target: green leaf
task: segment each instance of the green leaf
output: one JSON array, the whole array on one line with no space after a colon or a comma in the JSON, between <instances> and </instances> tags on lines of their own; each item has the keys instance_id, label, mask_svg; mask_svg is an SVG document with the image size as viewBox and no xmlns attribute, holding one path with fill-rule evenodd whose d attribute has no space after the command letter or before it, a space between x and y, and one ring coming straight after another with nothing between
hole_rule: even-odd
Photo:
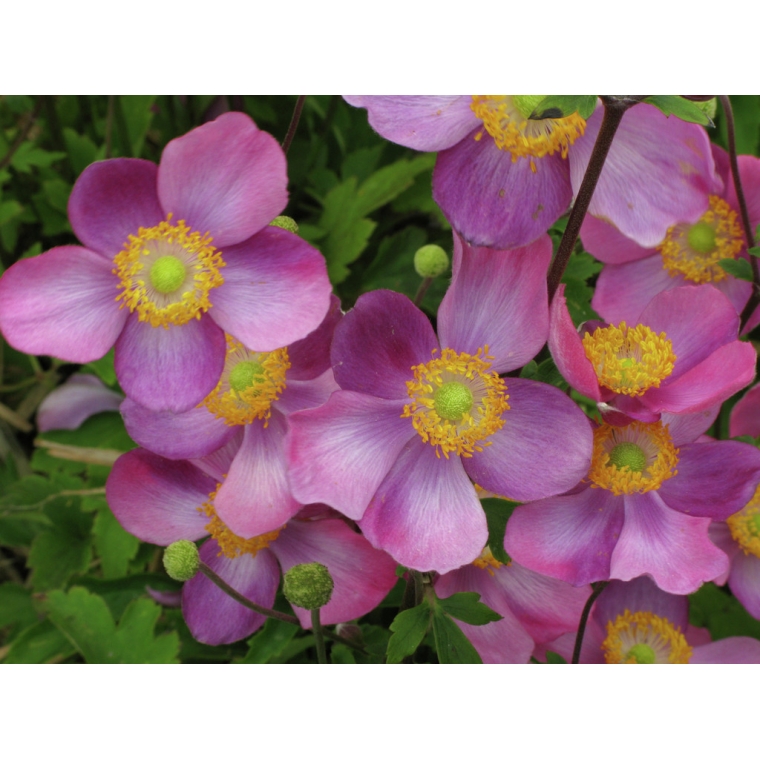
<instances>
[{"instance_id":1,"label":"green leaf","mask_svg":"<svg viewBox=\"0 0 760 760\"><path fill-rule=\"evenodd\" d=\"M482 664L482 659L460 628L438 605L433 612L433 630L438 657L440 664Z\"/></svg>"},{"instance_id":2,"label":"green leaf","mask_svg":"<svg viewBox=\"0 0 760 760\"><path fill-rule=\"evenodd\" d=\"M148 586L158 591L170 592L180 590L182 585L170 579L164 572L159 573L139 573L116 579L109 580L88 576L77 579L77 586L82 587L102 598L106 603L114 619L120 618L131 602L138 598L144 597ZM151 552L156 548L145 545Z\"/></svg>"},{"instance_id":3,"label":"green leaf","mask_svg":"<svg viewBox=\"0 0 760 760\"><path fill-rule=\"evenodd\" d=\"M72 166L78 176L87 166L95 161L98 157L98 148L89 137L80 134L68 127L63 129L63 133L66 146Z\"/></svg>"},{"instance_id":4,"label":"green leaf","mask_svg":"<svg viewBox=\"0 0 760 760\"><path fill-rule=\"evenodd\" d=\"M413 654L421 643L430 624L431 610L426 600L419 605L399 613L391 624L390 629L393 633L388 642L387 659L388 664L399 663L405 658Z\"/></svg>"},{"instance_id":5,"label":"green leaf","mask_svg":"<svg viewBox=\"0 0 760 760\"><path fill-rule=\"evenodd\" d=\"M137 157L141 155L146 135L154 117L152 107L156 99L156 95L133 95L131 96L119 96L131 145L132 155Z\"/></svg>"},{"instance_id":6,"label":"green leaf","mask_svg":"<svg viewBox=\"0 0 760 760\"><path fill-rule=\"evenodd\" d=\"M17 200L10 200L0 203L0 226L6 224L23 213L24 208Z\"/></svg>"},{"instance_id":7,"label":"green leaf","mask_svg":"<svg viewBox=\"0 0 760 760\"><path fill-rule=\"evenodd\" d=\"M3 662L7 664L38 664L64 660L71 656L76 650L62 633L48 620L44 620L33 625L21 633L13 642L8 653Z\"/></svg>"},{"instance_id":8,"label":"green leaf","mask_svg":"<svg viewBox=\"0 0 760 760\"><path fill-rule=\"evenodd\" d=\"M534 120L563 118L577 113L584 119L588 119L595 109L598 96L592 95L554 95L548 96L541 100L530 115L529 119Z\"/></svg>"},{"instance_id":9,"label":"green leaf","mask_svg":"<svg viewBox=\"0 0 760 760\"><path fill-rule=\"evenodd\" d=\"M157 664L178 662L177 658L179 639L175 632L154 636L154 628L162 609L150 599L137 599L127 607L117 628L104 600L81 587L74 587L67 593L58 590L50 593L45 603L50 619L72 643L88 663L136 663Z\"/></svg>"},{"instance_id":10,"label":"green leaf","mask_svg":"<svg viewBox=\"0 0 760 760\"><path fill-rule=\"evenodd\" d=\"M31 142L24 142L14 154L11 160L11 166L17 171L21 173L31 173L33 167L49 167L53 162L66 157L66 153L48 151L37 147Z\"/></svg>"},{"instance_id":11,"label":"green leaf","mask_svg":"<svg viewBox=\"0 0 760 760\"><path fill-rule=\"evenodd\" d=\"M356 664L356 661L353 650L342 644L334 644L331 648L330 653L332 664Z\"/></svg>"},{"instance_id":12,"label":"green leaf","mask_svg":"<svg viewBox=\"0 0 760 760\"><path fill-rule=\"evenodd\" d=\"M505 565L510 562L510 558L504 549L504 538L507 521L518 504L514 502L498 498L481 499L481 503L486 515L489 535L488 546L494 558Z\"/></svg>"},{"instance_id":13,"label":"green leaf","mask_svg":"<svg viewBox=\"0 0 760 760\"><path fill-rule=\"evenodd\" d=\"M31 591L13 583L5 583L0 586L0 628L11 625L19 624L23 626L29 626L39 621L32 602Z\"/></svg>"},{"instance_id":14,"label":"green leaf","mask_svg":"<svg viewBox=\"0 0 760 760\"><path fill-rule=\"evenodd\" d=\"M502 616L480 601L480 594L473 592L458 592L447 598L439 598L438 603L443 610L452 617L469 624L478 626L503 619Z\"/></svg>"},{"instance_id":15,"label":"green leaf","mask_svg":"<svg viewBox=\"0 0 760 760\"><path fill-rule=\"evenodd\" d=\"M760 257L760 247L750 247L747 252L751 255L756 257Z\"/></svg>"},{"instance_id":16,"label":"green leaf","mask_svg":"<svg viewBox=\"0 0 760 760\"><path fill-rule=\"evenodd\" d=\"M246 657L242 660L242 664L264 664L281 655L286 647L299 631L297 626L269 617L260 631L248 640L249 649Z\"/></svg>"},{"instance_id":17,"label":"green leaf","mask_svg":"<svg viewBox=\"0 0 760 760\"><path fill-rule=\"evenodd\" d=\"M109 579L117 578L126 574L130 561L136 556L140 543L139 539L124 530L108 508L98 511L93 527L94 545L101 559L104 578Z\"/></svg>"},{"instance_id":18,"label":"green leaf","mask_svg":"<svg viewBox=\"0 0 760 760\"><path fill-rule=\"evenodd\" d=\"M65 215L67 214L68 201L73 186L61 179L43 180L42 185L45 198L51 207Z\"/></svg>"},{"instance_id":19,"label":"green leaf","mask_svg":"<svg viewBox=\"0 0 760 760\"><path fill-rule=\"evenodd\" d=\"M727 258L721 259L718 263L720 267L729 274L739 279L752 282L753 278L752 268L749 262L744 258L734 259Z\"/></svg>"},{"instance_id":20,"label":"green leaf","mask_svg":"<svg viewBox=\"0 0 760 760\"><path fill-rule=\"evenodd\" d=\"M117 380L114 365L114 349L111 349L106 355L96 361L90 362L81 368L85 371L89 370L94 374L105 384L112 387L116 385Z\"/></svg>"},{"instance_id":21,"label":"green leaf","mask_svg":"<svg viewBox=\"0 0 760 760\"><path fill-rule=\"evenodd\" d=\"M553 358L550 356L542 362L538 367L534 380L555 386L565 391L569 386L554 363Z\"/></svg>"},{"instance_id":22,"label":"green leaf","mask_svg":"<svg viewBox=\"0 0 760 760\"><path fill-rule=\"evenodd\" d=\"M726 590L719 588L713 583L707 583L702 585L698 591L689 597L689 622L695 626L708 628L714 641L732 636L749 636L760 639L760 622L752 617L744 608L739 601Z\"/></svg>"},{"instance_id":23,"label":"green leaf","mask_svg":"<svg viewBox=\"0 0 760 760\"><path fill-rule=\"evenodd\" d=\"M546 651L546 658L547 664L567 664L567 661L560 654L550 651Z\"/></svg>"},{"instance_id":24,"label":"green leaf","mask_svg":"<svg viewBox=\"0 0 760 760\"><path fill-rule=\"evenodd\" d=\"M682 120L707 126L713 127L714 125L712 121L709 117L697 104L682 97L673 95L657 95L646 98L643 102L656 106L666 117L673 115Z\"/></svg>"}]
</instances>

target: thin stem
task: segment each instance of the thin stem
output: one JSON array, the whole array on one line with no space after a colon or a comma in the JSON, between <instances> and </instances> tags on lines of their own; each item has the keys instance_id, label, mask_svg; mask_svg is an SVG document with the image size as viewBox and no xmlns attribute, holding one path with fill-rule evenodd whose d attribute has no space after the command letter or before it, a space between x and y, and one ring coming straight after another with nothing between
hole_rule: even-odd
<instances>
[{"instance_id":1,"label":"thin stem","mask_svg":"<svg viewBox=\"0 0 760 760\"><path fill-rule=\"evenodd\" d=\"M420 306L429 288L433 281L434 278L428 277L423 278L413 301L416 306Z\"/></svg>"},{"instance_id":2,"label":"thin stem","mask_svg":"<svg viewBox=\"0 0 760 760\"><path fill-rule=\"evenodd\" d=\"M585 605L581 615L572 658L572 664L579 664L583 640L589 615L593 604L604 589L608 585L609 581L601 581L592 584L592 592Z\"/></svg>"},{"instance_id":3,"label":"thin stem","mask_svg":"<svg viewBox=\"0 0 760 760\"><path fill-rule=\"evenodd\" d=\"M571 254L575 246L582 224L615 134L626 111L641 100L641 98L620 99L603 97L604 114L601 126L589 160L588 165L571 212L556 255L552 263L547 280L549 302L551 302L559 286Z\"/></svg>"},{"instance_id":4,"label":"thin stem","mask_svg":"<svg viewBox=\"0 0 760 760\"><path fill-rule=\"evenodd\" d=\"M321 664L328 664L328 663L322 625L320 621L320 608L316 608L311 611L312 628L315 639L318 663Z\"/></svg>"},{"instance_id":5,"label":"thin stem","mask_svg":"<svg viewBox=\"0 0 760 760\"><path fill-rule=\"evenodd\" d=\"M242 605L262 615L275 618L281 621L295 625L300 627L300 622L297 617L261 606L251 601L230 586L205 563L200 562L199 570L219 588ZM354 642L328 629L322 628L324 635L334 641L341 643L362 653L366 654L365 650Z\"/></svg>"},{"instance_id":6,"label":"thin stem","mask_svg":"<svg viewBox=\"0 0 760 760\"><path fill-rule=\"evenodd\" d=\"M283 153L287 154L296 132L300 119L306 96L300 95L297 100L288 130L282 144Z\"/></svg>"}]
</instances>

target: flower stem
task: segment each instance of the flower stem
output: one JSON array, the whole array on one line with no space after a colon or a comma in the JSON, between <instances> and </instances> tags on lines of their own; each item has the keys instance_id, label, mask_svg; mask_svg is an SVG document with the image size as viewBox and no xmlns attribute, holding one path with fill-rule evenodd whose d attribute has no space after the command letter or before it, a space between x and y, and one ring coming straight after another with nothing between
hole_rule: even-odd
<instances>
[{"instance_id":1,"label":"flower stem","mask_svg":"<svg viewBox=\"0 0 760 760\"><path fill-rule=\"evenodd\" d=\"M591 153L587 167L558 249L550 268L547 280L549 301L550 304L559 285L578 237L582 223L588 208L616 131L626 111L641 100L640 96L629 98L603 97L604 114L601 126Z\"/></svg>"},{"instance_id":2,"label":"flower stem","mask_svg":"<svg viewBox=\"0 0 760 760\"><path fill-rule=\"evenodd\" d=\"M311 610L312 629L314 634L318 663L321 664L328 664L323 631L320 621L320 608L316 608Z\"/></svg>"},{"instance_id":3,"label":"flower stem","mask_svg":"<svg viewBox=\"0 0 760 760\"><path fill-rule=\"evenodd\" d=\"M587 601L582 612L580 620L572 657L571 664L579 664L583 640L588 619L592 605L610 581L601 581L592 584L592 592Z\"/></svg>"},{"instance_id":4,"label":"flower stem","mask_svg":"<svg viewBox=\"0 0 760 760\"><path fill-rule=\"evenodd\" d=\"M306 96L300 95L297 100L288 130L282 144L283 153L287 154L297 129L303 108Z\"/></svg>"},{"instance_id":5,"label":"flower stem","mask_svg":"<svg viewBox=\"0 0 760 760\"><path fill-rule=\"evenodd\" d=\"M431 284L432 284L433 278L429 277L424 277L421 282L413 301L416 306L420 307L421 304Z\"/></svg>"}]
</instances>

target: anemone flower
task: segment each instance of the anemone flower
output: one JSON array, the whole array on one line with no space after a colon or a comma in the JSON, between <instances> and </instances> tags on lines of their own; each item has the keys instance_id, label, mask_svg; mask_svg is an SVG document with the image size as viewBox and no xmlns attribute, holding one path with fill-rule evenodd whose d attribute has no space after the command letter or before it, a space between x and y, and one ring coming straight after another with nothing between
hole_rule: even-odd
<instances>
[{"instance_id":1,"label":"anemone flower","mask_svg":"<svg viewBox=\"0 0 760 760\"><path fill-rule=\"evenodd\" d=\"M123 395L106 387L95 375L83 374L72 375L68 380L45 397L37 412L37 426L40 432L55 429L76 429L89 417L100 412L117 410L124 399Z\"/></svg>"}]
</instances>

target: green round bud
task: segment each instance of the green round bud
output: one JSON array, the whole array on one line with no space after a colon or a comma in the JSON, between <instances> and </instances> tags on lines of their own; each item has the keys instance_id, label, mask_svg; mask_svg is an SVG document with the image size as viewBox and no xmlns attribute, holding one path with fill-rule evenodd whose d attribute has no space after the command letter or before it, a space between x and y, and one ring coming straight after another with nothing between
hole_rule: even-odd
<instances>
[{"instance_id":1,"label":"green round bud","mask_svg":"<svg viewBox=\"0 0 760 760\"><path fill-rule=\"evenodd\" d=\"M654 650L649 645L642 643L634 644L627 653L627 657L635 660L637 664L654 664L656 661Z\"/></svg>"},{"instance_id":2,"label":"green round bud","mask_svg":"<svg viewBox=\"0 0 760 760\"><path fill-rule=\"evenodd\" d=\"M414 266L417 273L420 277L427 278L435 278L441 275L447 271L449 267L449 258L444 249L437 245L431 244L424 246L417 250L414 257Z\"/></svg>"},{"instance_id":3,"label":"green round bud","mask_svg":"<svg viewBox=\"0 0 760 760\"><path fill-rule=\"evenodd\" d=\"M270 226L275 226L289 231L297 235L299 229L298 224L290 217L284 215L280 215L270 222Z\"/></svg>"},{"instance_id":4,"label":"green round bud","mask_svg":"<svg viewBox=\"0 0 760 760\"><path fill-rule=\"evenodd\" d=\"M149 275L151 283L156 290L163 294L173 293L181 286L185 279L186 273L186 268L183 262L173 255L167 255L158 258L151 267Z\"/></svg>"},{"instance_id":5,"label":"green round bud","mask_svg":"<svg viewBox=\"0 0 760 760\"><path fill-rule=\"evenodd\" d=\"M616 445L610 453L610 462L617 467L620 468L627 466L632 472L643 472L647 463L646 455L640 446L631 442L623 442Z\"/></svg>"},{"instance_id":6,"label":"green round bud","mask_svg":"<svg viewBox=\"0 0 760 760\"><path fill-rule=\"evenodd\" d=\"M264 368L260 363L253 361L241 361L234 366L230 372L228 380L231 388L237 392L241 392L246 389L253 386L255 382L260 382L264 373Z\"/></svg>"},{"instance_id":7,"label":"green round bud","mask_svg":"<svg viewBox=\"0 0 760 760\"><path fill-rule=\"evenodd\" d=\"M713 98L706 101L691 101L699 108L713 121L717 112L717 98Z\"/></svg>"},{"instance_id":8,"label":"green round bud","mask_svg":"<svg viewBox=\"0 0 760 760\"><path fill-rule=\"evenodd\" d=\"M714 227L710 224L706 222L697 222L690 227L687 234L687 241L689 246L695 251L701 254L709 254L716 248L716 235Z\"/></svg>"},{"instance_id":9,"label":"green round bud","mask_svg":"<svg viewBox=\"0 0 760 760\"><path fill-rule=\"evenodd\" d=\"M285 573L283 585L283 592L287 600L294 605L309 610L317 609L326 605L330 600L334 586L333 580L326 566L315 562L305 564L295 565Z\"/></svg>"},{"instance_id":10,"label":"green round bud","mask_svg":"<svg viewBox=\"0 0 760 760\"><path fill-rule=\"evenodd\" d=\"M461 420L462 416L471 410L473 403L473 395L470 389L462 383L457 381L451 381L443 384L434 392L434 408L441 418L451 421L456 421Z\"/></svg>"},{"instance_id":11,"label":"green round bud","mask_svg":"<svg viewBox=\"0 0 760 760\"><path fill-rule=\"evenodd\" d=\"M165 549L163 557L163 562L167 573L172 579L183 582L189 580L195 576L199 568L200 562L198 549L194 543L185 539L174 542Z\"/></svg>"},{"instance_id":12,"label":"green round bud","mask_svg":"<svg viewBox=\"0 0 760 760\"><path fill-rule=\"evenodd\" d=\"M512 100L513 104L522 116L527 119L532 114L536 107L546 96L544 95L513 95Z\"/></svg>"}]
</instances>

